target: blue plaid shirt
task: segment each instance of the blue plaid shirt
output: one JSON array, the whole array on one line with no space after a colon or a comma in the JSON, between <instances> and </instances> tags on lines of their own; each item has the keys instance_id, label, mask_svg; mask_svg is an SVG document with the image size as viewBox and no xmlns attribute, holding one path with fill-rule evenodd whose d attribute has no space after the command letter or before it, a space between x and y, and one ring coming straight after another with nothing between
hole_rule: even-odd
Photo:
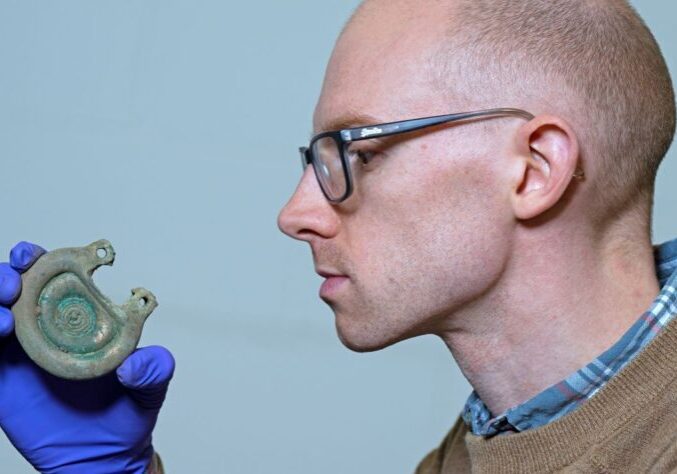
<instances>
[{"instance_id":1,"label":"blue plaid shirt","mask_svg":"<svg viewBox=\"0 0 677 474\"><path fill-rule=\"evenodd\" d=\"M524 431L544 425L557 419L572 411L594 395L616 374L636 356L677 313L677 238L660 246L654 248L658 279L662 288L659 294L650 307L628 331L610 348L586 366L522 404L494 417L476 393L472 393L467 401L462 414L464 420L474 435L485 436Z\"/></svg>"}]
</instances>

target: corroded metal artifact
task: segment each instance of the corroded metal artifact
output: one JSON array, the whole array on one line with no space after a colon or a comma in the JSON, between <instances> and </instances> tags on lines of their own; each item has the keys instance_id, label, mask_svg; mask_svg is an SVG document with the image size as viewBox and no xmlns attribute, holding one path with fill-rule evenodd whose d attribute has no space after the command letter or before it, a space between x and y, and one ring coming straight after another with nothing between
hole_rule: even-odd
<instances>
[{"instance_id":1,"label":"corroded metal artifact","mask_svg":"<svg viewBox=\"0 0 677 474\"><path fill-rule=\"evenodd\" d=\"M116 369L137 346L145 320L158 305L153 293L141 288L133 289L131 298L121 306L116 306L97 289L92 280L92 274L100 266L113 264L115 253L111 243L103 239L81 248L67 248L51 251L44 255L27 271L22 276L23 292L12 308L14 314L16 336L27 354L40 366L56 376L69 379L87 379L97 377Z\"/></svg>"}]
</instances>

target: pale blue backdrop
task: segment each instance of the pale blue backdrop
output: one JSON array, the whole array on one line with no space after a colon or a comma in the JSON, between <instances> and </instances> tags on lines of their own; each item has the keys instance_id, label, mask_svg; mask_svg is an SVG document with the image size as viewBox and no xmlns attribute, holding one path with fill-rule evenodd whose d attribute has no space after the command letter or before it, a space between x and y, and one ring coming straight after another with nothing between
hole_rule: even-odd
<instances>
[{"instance_id":1,"label":"pale blue backdrop","mask_svg":"<svg viewBox=\"0 0 677 474\"><path fill-rule=\"evenodd\" d=\"M0 254L5 254L16 241L28 239L52 248L85 244L103 237L112 241L119 255L115 267L102 269L95 280L116 302L126 299L130 288L143 284L157 293L161 305L148 322L142 342L169 346L178 360L176 376L155 434L155 442L171 473L408 473L447 431L470 390L442 343L433 337L409 341L378 353L357 355L344 348L336 338L332 312L316 297L320 279L313 273L308 248L285 237L276 230L276 214L294 188L300 172L296 148L309 137L311 115L333 41L357 0L313 0L232 2L217 0L50 0L0 0ZM671 0L641 0L636 3L662 44L673 71L677 65L676 5ZM663 166L657 191L655 234L657 242L677 235L675 216L677 165L672 155ZM4 438L0 436L0 472L19 473L32 472Z\"/></svg>"}]
</instances>

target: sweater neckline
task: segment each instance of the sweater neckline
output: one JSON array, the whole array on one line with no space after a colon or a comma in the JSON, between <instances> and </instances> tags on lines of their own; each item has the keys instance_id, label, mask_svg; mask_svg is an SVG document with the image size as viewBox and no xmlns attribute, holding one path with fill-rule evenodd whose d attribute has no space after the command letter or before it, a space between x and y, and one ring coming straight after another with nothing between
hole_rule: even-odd
<instances>
[{"instance_id":1,"label":"sweater neckline","mask_svg":"<svg viewBox=\"0 0 677 474\"><path fill-rule=\"evenodd\" d=\"M465 440L472 463L481 472L491 472L491 467L496 465L496 460L500 460L502 470L517 472L554 470L570 464L586 452L595 442L599 442L600 431L612 433L620 429L624 423L665 390L677 375L677 318L668 324L642 352L612 379L592 398L576 410L549 424L522 433L486 438L466 433Z\"/></svg>"}]
</instances>

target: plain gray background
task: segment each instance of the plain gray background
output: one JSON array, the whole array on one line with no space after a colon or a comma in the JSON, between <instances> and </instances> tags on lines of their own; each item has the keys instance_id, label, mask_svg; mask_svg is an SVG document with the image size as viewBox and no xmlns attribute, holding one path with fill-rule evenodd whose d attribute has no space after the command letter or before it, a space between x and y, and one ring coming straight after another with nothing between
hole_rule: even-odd
<instances>
[{"instance_id":1,"label":"plain gray background","mask_svg":"<svg viewBox=\"0 0 677 474\"><path fill-rule=\"evenodd\" d=\"M469 390L443 343L432 337L410 340L378 353L358 355L345 349L336 338L332 313L316 296L321 279L314 274L308 248L283 236L276 229L276 214L295 187L301 173L296 148L308 139L313 108L334 40L357 0L316 0L229 2L220 0L68 1L0 0L0 119L1 193L0 255L20 240L33 240L48 248L83 245L100 238L110 239L119 254L114 268L102 268L95 278L101 289L119 303L126 299L132 286L146 286L157 294L161 304L147 324L142 343L167 345L177 357L177 372L155 433L155 443L170 473L409 473L425 453L437 445L456 417ZM668 0L642 0L635 3L659 40L673 72L677 66L676 4ZM677 164L671 155L661 170L656 198L655 241L663 241L677 234L675 219ZM33 472L5 439L0 442L0 471L14 473Z\"/></svg>"}]
</instances>

